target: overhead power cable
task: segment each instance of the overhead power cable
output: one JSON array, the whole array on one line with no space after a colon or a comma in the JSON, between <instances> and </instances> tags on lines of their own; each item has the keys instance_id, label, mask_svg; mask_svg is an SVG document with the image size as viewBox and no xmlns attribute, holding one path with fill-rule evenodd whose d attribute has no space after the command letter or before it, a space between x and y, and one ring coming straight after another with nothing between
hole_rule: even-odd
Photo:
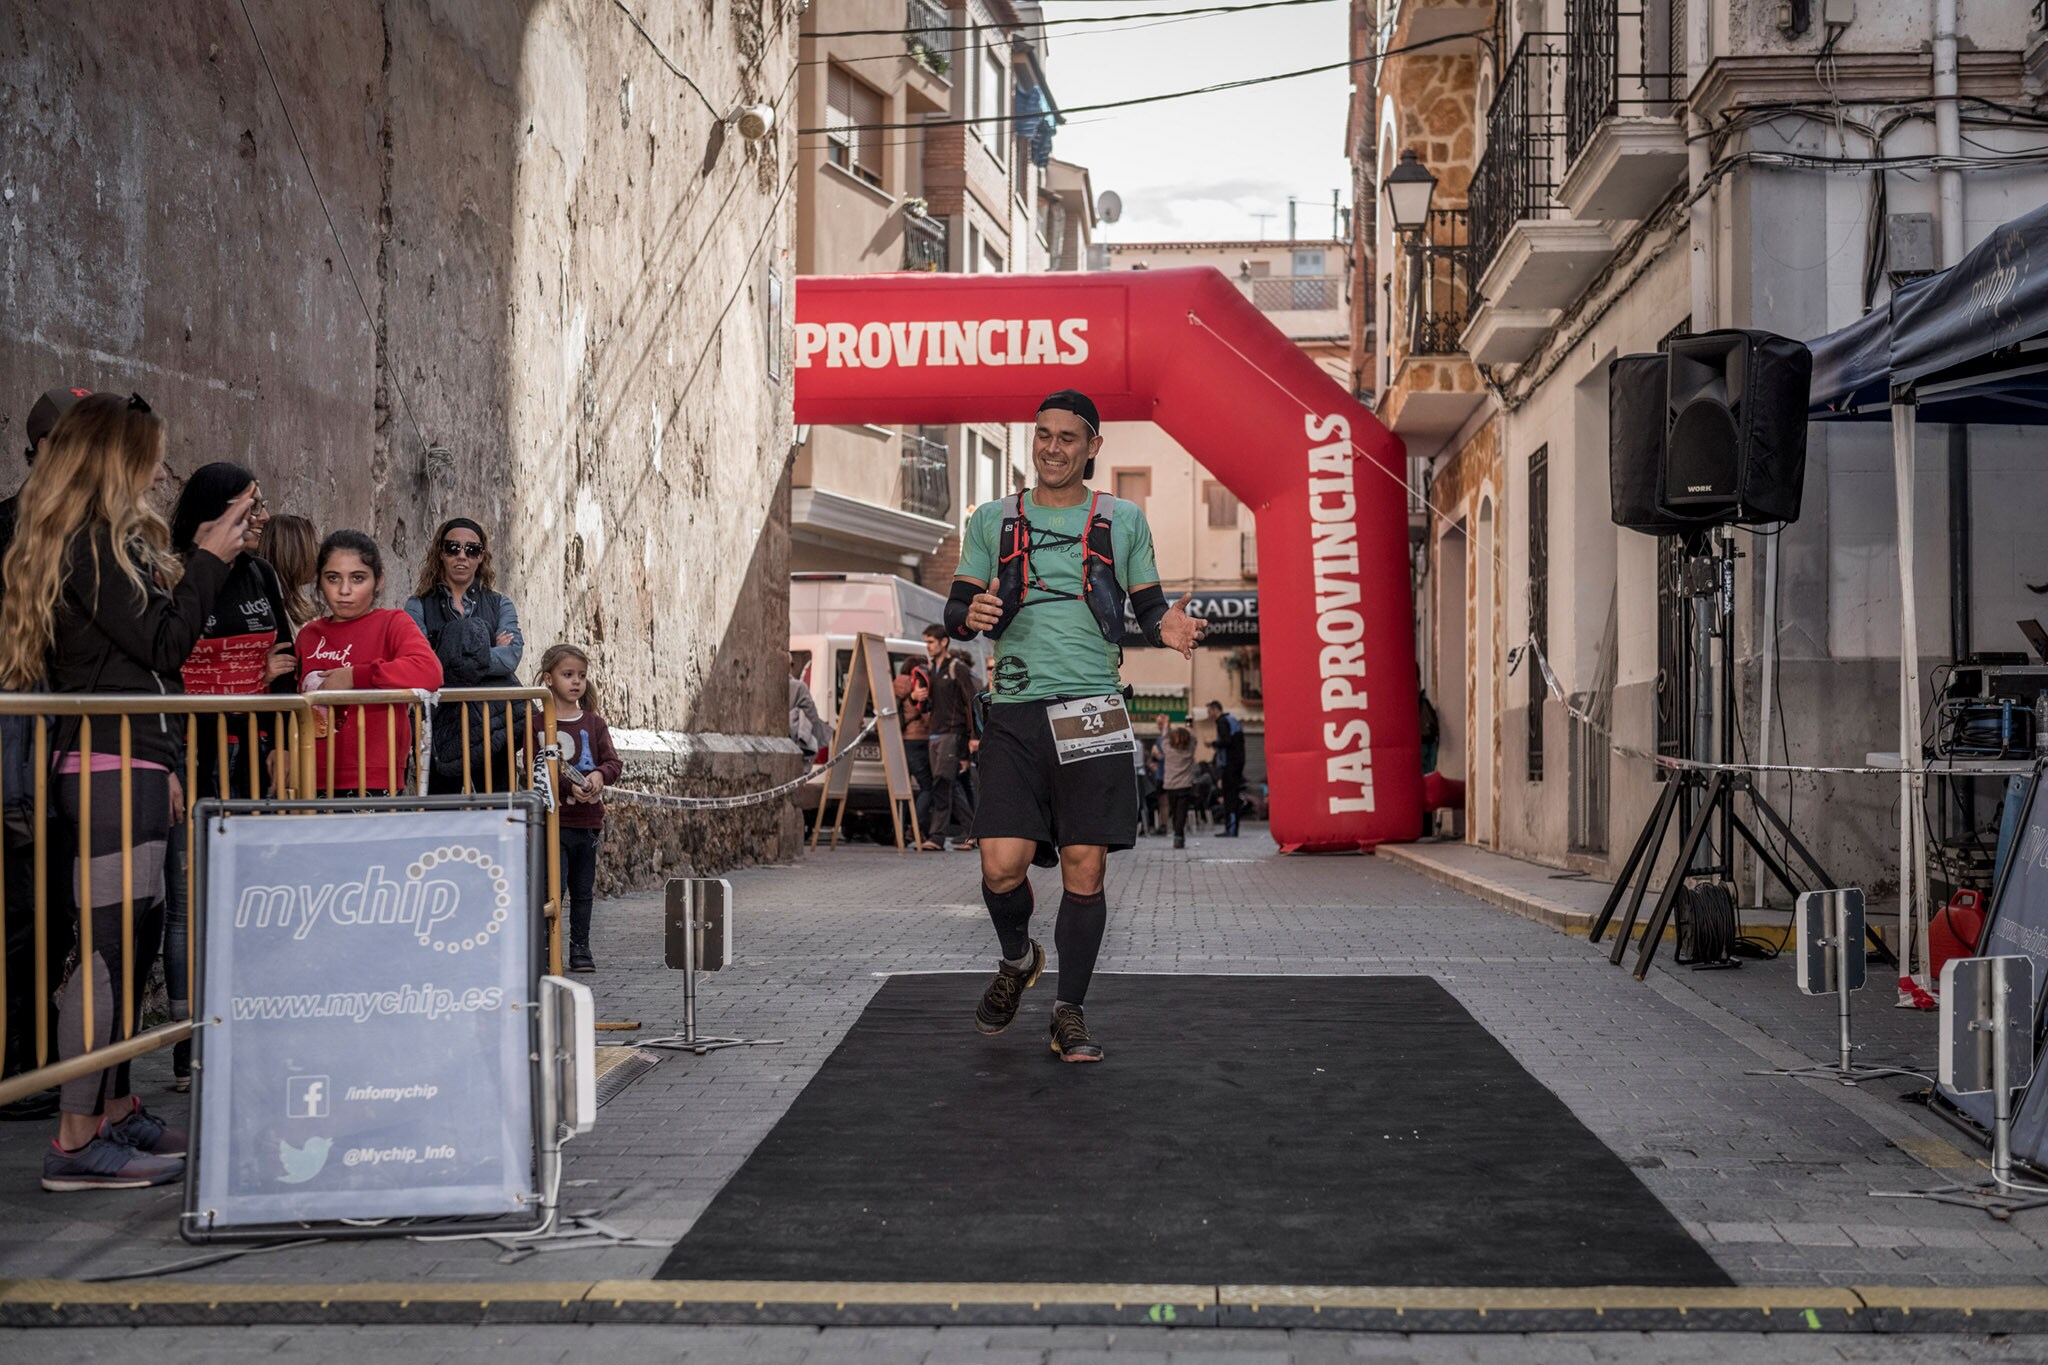
<instances>
[{"instance_id":1,"label":"overhead power cable","mask_svg":"<svg viewBox=\"0 0 2048 1365\"><path fill-rule=\"evenodd\" d=\"M1481 30L1444 35L1358 58L1291 71L1218 83L1197 88L1088 105L1065 105L1061 112L1068 115L1131 107L1263 85L1368 65L1399 54L1483 37ZM1044 117L1043 112L847 125L799 129L799 136L922 129L1011 122Z\"/></svg>"},{"instance_id":2,"label":"overhead power cable","mask_svg":"<svg viewBox=\"0 0 2048 1365\"><path fill-rule=\"evenodd\" d=\"M614 6L624 15L635 30L660 61L694 93L716 120L723 120L728 112L715 105L693 79L674 62L647 31L623 0L613 0Z\"/></svg>"},{"instance_id":3,"label":"overhead power cable","mask_svg":"<svg viewBox=\"0 0 2048 1365\"><path fill-rule=\"evenodd\" d=\"M1177 12L1174 17L1129 23L1125 26L1087 29L1067 36L1074 38L1092 37L1146 30L1173 25L1190 19L1206 17L1203 11ZM798 66L851 65L866 63L902 61L910 57L909 51L892 49L866 55L834 54L830 56L801 59ZM956 46L926 49L933 55L951 57L980 50L986 46L985 42L971 39ZM1130 19L1134 16L1112 16L1119 20ZM907 34L897 34L893 36L912 36ZM1129 0L1116 0L1125 4Z\"/></svg>"},{"instance_id":4,"label":"overhead power cable","mask_svg":"<svg viewBox=\"0 0 2048 1365\"><path fill-rule=\"evenodd\" d=\"M1023 21L1013 24L918 26L918 33L961 33L1014 28L1044 29L1061 26L1106 24L1157 18L1172 18L1239 13L1335 2L1333 0L1257 0L1253 3L1208 6L1174 11L1158 11ZM882 36L902 36L906 30L902 28L822 31L800 34L805 39Z\"/></svg>"}]
</instances>

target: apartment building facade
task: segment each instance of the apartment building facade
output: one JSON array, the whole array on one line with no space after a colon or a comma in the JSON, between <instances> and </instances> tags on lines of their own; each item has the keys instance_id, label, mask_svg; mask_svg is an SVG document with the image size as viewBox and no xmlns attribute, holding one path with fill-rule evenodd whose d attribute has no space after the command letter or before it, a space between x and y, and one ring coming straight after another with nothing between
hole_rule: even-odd
<instances>
[{"instance_id":1,"label":"apartment building facade","mask_svg":"<svg viewBox=\"0 0 2048 1365\"><path fill-rule=\"evenodd\" d=\"M1925 0L1864 0L1852 7L1636 0L1355 0L1357 27L1383 57L1362 87L1375 119L1352 143L1381 186L1410 151L1436 182L1426 223L1398 233L1383 193L1374 236L1385 325L1352 362L1382 417L1408 444L1416 487L1416 598L1423 681L1444 722L1439 770L1467 781L1466 838L1522 856L1611 875L1656 797L1660 775L1641 753L1678 753L1684 600L1675 541L1618 529L1610 522L1608 362L1688 333L1741 326L1811 341L1880 305L1897 281L1945 267L1994 227L2048 198L2048 130L2040 125L2045 7L1959 0L1957 100L1938 99L1936 12ZM1739 758L1784 765L1854 765L1898 746L1899 592L1891 455L1882 426L1810 424L1802 515L1777 533L1737 535L1734 724ZM1979 649L2023 649L2013 620L2039 613L2022 580L2047 577L2035 530L2048 507L2048 482L2027 471L2023 429L1972 426L1961 437L1928 425L1920 433L1916 554L1925 566L1918 602L1923 672ZM1896 784L1860 775L1766 774L1761 783L1839 881L1884 890L1896 857ZM1550 695L1530 643L1547 659L1570 706Z\"/></svg>"},{"instance_id":2,"label":"apartment building facade","mask_svg":"<svg viewBox=\"0 0 2048 1365\"><path fill-rule=\"evenodd\" d=\"M1193 590L1209 615L1211 640L1191 662L1168 650L1127 647L1124 674L1134 690L1132 707L1141 724L1153 714L1192 720L1205 743L1210 737L1204 704L1217 699L1247 726L1247 780L1263 781L1264 692L1257 632L1258 551L1253 513L1179 444L1152 422L1107 422L1094 486L1145 506L1161 572L1170 595ZM1351 351L1351 304L1346 273L1351 244L1336 237L1326 239L1112 244L1103 253L1111 270L1213 267L1233 279L1248 298L1337 381L1345 384Z\"/></svg>"},{"instance_id":3,"label":"apartment building facade","mask_svg":"<svg viewBox=\"0 0 2048 1365\"><path fill-rule=\"evenodd\" d=\"M1045 76L1046 48L1035 5L996 0L838 0L806 12L798 102L803 128L824 130L800 140L797 273L804 276L916 271L1018 273L1085 268L1095 219L1088 171L1050 156L1057 110ZM960 530L974 505L1015 488L1028 475L1028 437L1021 423L914 428L874 425L802 428L792 470L792 569L889 572L944 591L958 559Z\"/></svg>"}]
</instances>

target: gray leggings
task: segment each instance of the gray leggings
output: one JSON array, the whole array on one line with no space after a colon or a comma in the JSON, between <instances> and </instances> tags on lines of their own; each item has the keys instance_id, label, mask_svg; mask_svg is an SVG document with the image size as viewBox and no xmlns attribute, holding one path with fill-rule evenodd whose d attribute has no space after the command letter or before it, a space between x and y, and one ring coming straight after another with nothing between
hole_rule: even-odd
<instances>
[{"instance_id":1,"label":"gray leggings","mask_svg":"<svg viewBox=\"0 0 2048 1365\"><path fill-rule=\"evenodd\" d=\"M85 991L92 990L92 1047L102 1049L117 1038L116 1021L121 1012L124 962L132 961L134 1010L129 1025L138 1028L148 972L162 946L165 851L169 824L169 773L138 767L132 771L132 899L133 947L123 943L120 773L113 771L92 773L90 839L92 957L90 962L80 960L63 982L58 995L58 1054L65 1060L86 1052ZM60 1089L60 1110L66 1114L95 1115L131 1093L126 1063L67 1082ZM77 829L81 774L63 774L58 779L58 808L61 818ZM78 880L74 874L73 905L79 907Z\"/></svg>"}]
</instances>

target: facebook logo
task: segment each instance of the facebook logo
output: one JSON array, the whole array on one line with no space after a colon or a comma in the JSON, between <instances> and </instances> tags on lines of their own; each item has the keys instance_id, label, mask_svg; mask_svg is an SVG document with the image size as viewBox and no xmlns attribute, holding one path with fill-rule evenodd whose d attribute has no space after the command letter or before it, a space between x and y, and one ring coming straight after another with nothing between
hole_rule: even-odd
<instances>
[{"instance_id":1,"label":"facebook logo","mask_svg":"<svg viewBox=\"0 0 2048 1365\"><path fill-rule=\"evenodd\" d=\"M322 1075L301 1075L287 1078L287 1116L291 1118L325 1118L329 1112L330 1089L329 1077Z\"/></svg>"}]
</instances>

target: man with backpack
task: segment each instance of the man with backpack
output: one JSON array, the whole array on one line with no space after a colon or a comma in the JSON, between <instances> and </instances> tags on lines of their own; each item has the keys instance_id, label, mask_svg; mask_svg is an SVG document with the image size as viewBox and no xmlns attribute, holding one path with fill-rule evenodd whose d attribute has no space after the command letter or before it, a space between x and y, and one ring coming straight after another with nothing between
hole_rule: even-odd
<instances>
[{"instance_id":1,"label":"man with backpack","mask_svg":"<svg viewBox=\"0 0 2048 1365\"><path fill-rule=\"evenodd\" d=\"M1045 964L1045 953L1029 932L1035 901L1026 875L1033 864L1060 867L1063 892L1054 929L1060 983L1051 1021L1051 1049L1065 1062L1098 1062L1104 1054L1085 1026L1082 1007L1107 926L1103 886L1108 852L1134 846L1138 820L1132 733L1119 671L1126 597L1148 642L1190 656L1204 628L1161 592L1150 530L1142 506L1086 487L1102 442L1097 406L1082 393L1063 389L1041 402L1032 435L1036 486L975 509L963 537L962 555L945 618L949 635L963 641L985 631L995 639L988 724L980 745L976 832L981 856L983 897L998 935L1002 959L976 1010L976 1027L987 1036L1007 1029Z\"/></svg>"}]
</instances>

